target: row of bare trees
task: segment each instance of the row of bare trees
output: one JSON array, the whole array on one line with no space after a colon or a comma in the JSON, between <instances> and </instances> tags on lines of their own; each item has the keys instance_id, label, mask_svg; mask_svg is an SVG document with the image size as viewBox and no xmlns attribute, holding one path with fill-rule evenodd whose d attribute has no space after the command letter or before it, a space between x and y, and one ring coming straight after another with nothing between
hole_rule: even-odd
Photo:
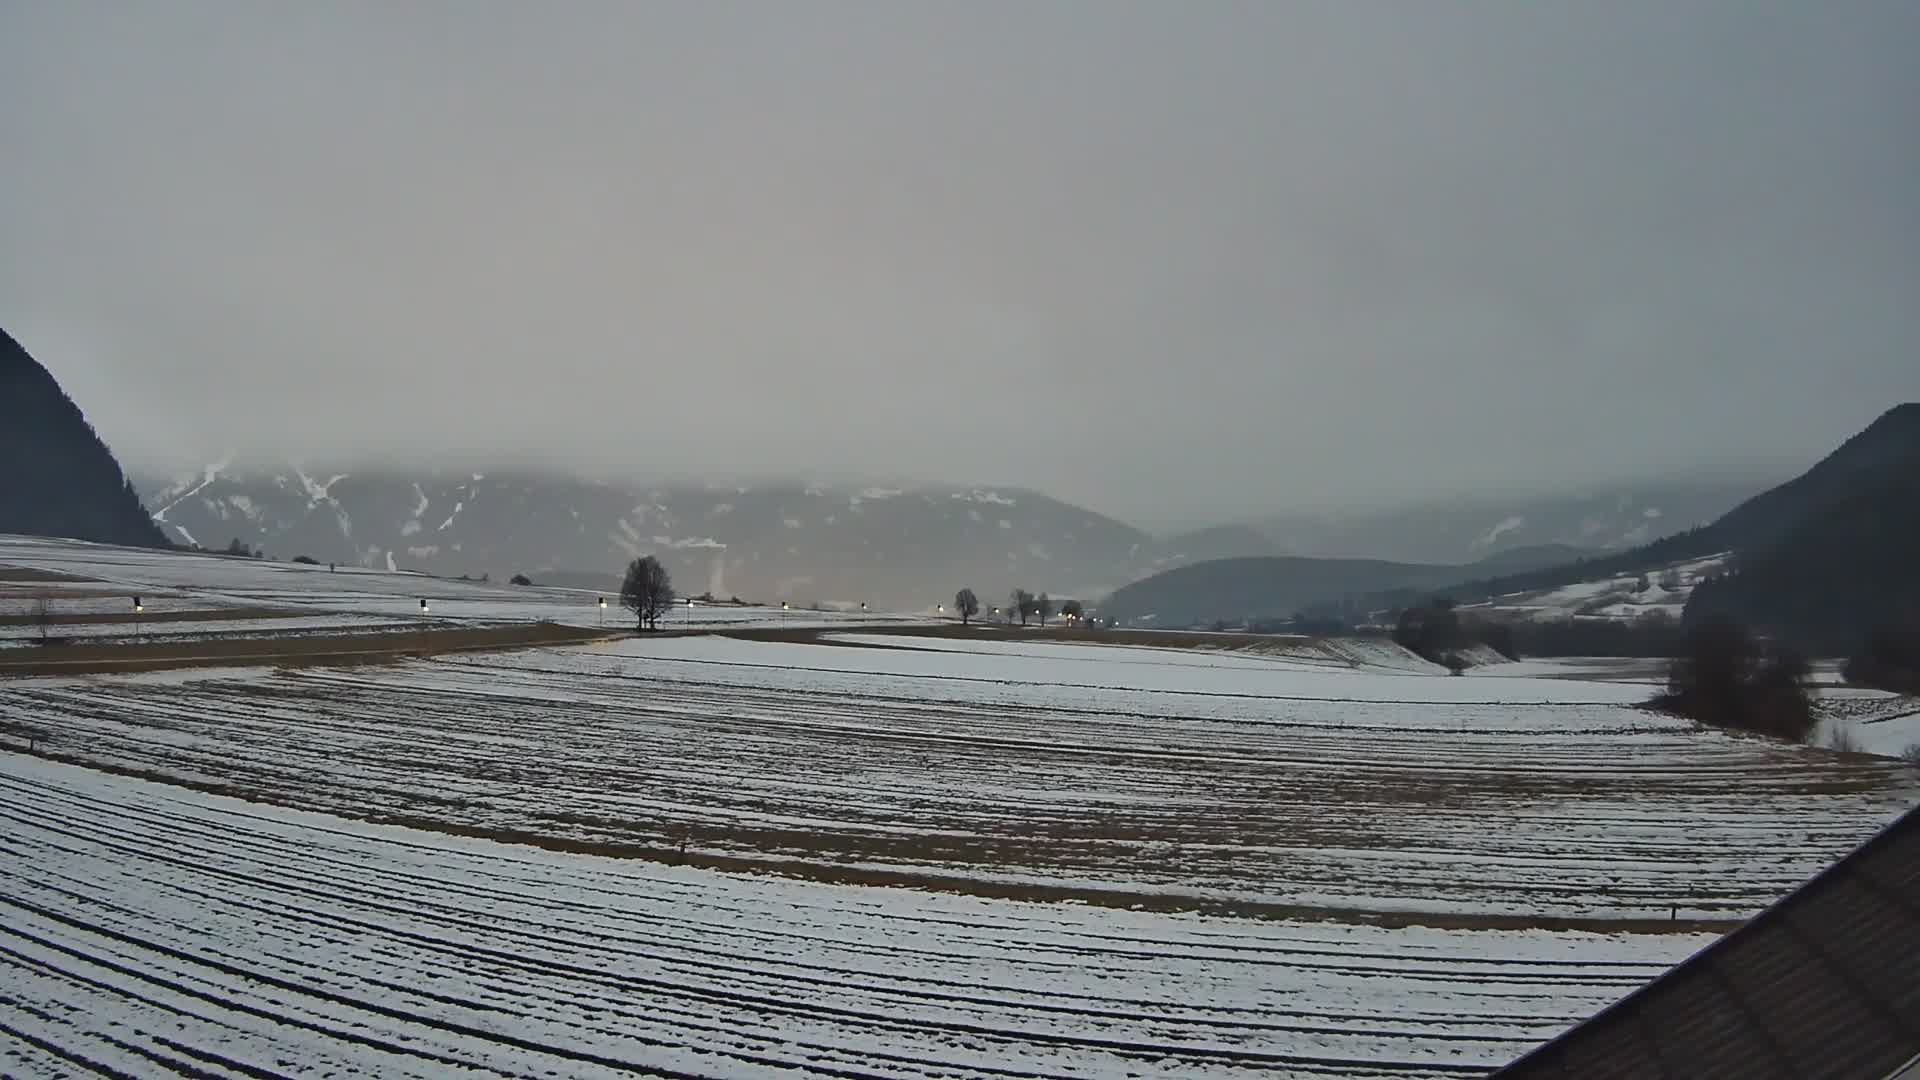
<instances>
[{"instance_id":1,"label":"row of bare trees","mask_svg":"<svg viewBox=\"0 0 1920 1080\"><path fill-rule=\"evenodd\" d=\"M673 603L675 596L669 573L655 556L645 556L631 561L627 567L620 595L621 606L634 613L639 629L656 629L659 619ZM1056 613L1070 620L1084 619L1084 607L1078 600L1067 600L1056 607L1050 596L1044 592L1036 595L1022 588L1015 588L1010 595L1006 613L1009 623L1017 618L1023 627L1032 619L1042 626ZM972 588L962 588L955 595L954 608L965 624L981 614L982 604Z\"/></svg>"},{"instance_id":2,"label":"row of bare trees","mask_svg":"<svg viewBox=\"0 0 1920 1080\"><path fill-rule=\"evenodd\" d=\"M1056 610L1053 600L1044 592L1036 596L1023 588L1014 588L1010 594L1005 614L1010 624L1016 617L1022 626L1027 625L1029 619L1035 619L1042 627ZM960 615L964 624L980 614L981 604L972 588L963 588L955 595L955 609ZM1071 620L1084 618L1084 609L1080 601L1069 599L1058 606L1059 614ZM994 614L999 614L1002 609L994 608Z\"/></svg>"}]
</instances>

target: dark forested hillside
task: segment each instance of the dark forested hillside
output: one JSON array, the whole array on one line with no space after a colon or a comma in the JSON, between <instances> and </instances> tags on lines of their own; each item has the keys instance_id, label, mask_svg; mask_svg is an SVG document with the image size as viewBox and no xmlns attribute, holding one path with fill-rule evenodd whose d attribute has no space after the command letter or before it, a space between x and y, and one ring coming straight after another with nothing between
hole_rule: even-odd
<instances>
[{"instance_id":1,"label":"dark forested hillside","mask_svg":"<svg viewBox=\"0 0 1920 1080\"><path fill-rule=\"evenodd\" d=\"M1103 613L1129 621L1150 618L1161 626L1184 626L1221 620L1264 619L1323 609L1352 608L1361 598L1387 590L1427 590L1471 575L1476 566L1414 564L1375 560L1283 556L1218 559L1166 571L1115 591L1101 607ZM1568 549L1550 545L1500 553L1486 568L1509 569L1564 558Z\"/></svg>"},{"instance_id":2,"label":"dark forested hillside","mask_svg":"<svg viewBox=\"0 0 1920 1080\"><path fill-rule=\"evenodd\" d=\"M0 532L58 536L137 546L166 546L165 540L148 515L115 459L50 373L7 333L0 329Z\"/></svg>"},{"instance_id":3,"label":"dark forested hillside","mask_svg":"<svg viewBox=\"0 0 1920 1080\"><path fill-rule=\"evenodd\" d=\"M1732 573L1697 585L1685 611L1689 622L1721 614L1808 650L1829 655L1852 654L1876 631L1920 629L1920 465L1902 471L1877 473L1875 481L1813 506L1801 522L1772 544L1738 556Z\"/></svg>"}]
</instances>

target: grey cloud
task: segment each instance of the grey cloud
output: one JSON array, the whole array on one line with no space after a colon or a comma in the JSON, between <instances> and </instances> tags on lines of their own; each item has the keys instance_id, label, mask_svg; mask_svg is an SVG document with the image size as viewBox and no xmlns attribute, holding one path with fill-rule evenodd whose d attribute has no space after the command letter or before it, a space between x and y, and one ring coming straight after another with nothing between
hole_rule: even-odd
<instances>
[{"instance_id":1,"label":"grey cloud","mask_svg":"<svg viewBox=\"0 0 1920 1080\"><path fill-rule=\"evenodd\" d=\"M1806 460L1920 387L1920 155L1910 114L1920 97L1920 8L1904 3L1782 4L1743 2L1670 4L641 4L9 5L0 11L0 319L68 384L115 447L132 460L191 460L226 448L327 458L527 460L675 475L816 471L1024 483L1150 523L1331 502L1581 485L1651 470Z\"/></svg>"}]
</instances>

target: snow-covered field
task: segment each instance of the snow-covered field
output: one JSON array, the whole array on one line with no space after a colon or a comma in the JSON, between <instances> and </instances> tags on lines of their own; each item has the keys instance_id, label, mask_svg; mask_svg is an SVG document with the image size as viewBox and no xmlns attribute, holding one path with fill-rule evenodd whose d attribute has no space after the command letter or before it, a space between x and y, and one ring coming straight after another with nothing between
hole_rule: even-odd
<instances>
[{"instance_id":1,"label":"snow-covered field","mask_svg":"<svg viewBox=\"0 0 1920 1080\"><path fill-rule=\"evenodd\" d=\"M1448 919L1738 918L1754 912L1920 798L1920 773L1895 763L1731 737L1626 706L1639 687L1558 679L1421 676L1173 650L902 638L836 646L704 637L448 657L374 668L18 680L0 686L0 722L43 729L46 749L74 760L148 772L312 809L656 853L673 851L800 873L1213 909L1425 914Z\"/></svg>"},{"instance_id":2,"label":"snow-covered field","mask_svg":"<svg viewBox=\"0 0 1920 1080\"><path fill-rule=\"evenodd\" d=\"M383 666L0 679L0 1076L233 1075L835 1077L1438 1076L1478 1074L1590 1014L1792 888L1920 799L1920 769L1884 759L1728 736L1634 707L1647 686L1579 662L1493 666L1452 678L1382 643L1272 643L1270 653L1019 639L984 631L902 633L796 612L832 630L813 641L674 636L416 659ZM69 589L75 604L125 587L199 607L291 611L291 619L393 621L427 595L436 620L507 621L578 604L582 594L0 538L0 565L63 572L81 581L0 583ZM1884 695L1843 694L1833 715L1892 738L1915 722ZM746 627L779 623L780 612L718 610Z\"/></svg>"},{"instance_id":3,"label":"snow-covered field","mask_svg":"<svg viewBox=\"0 0 1920 1080\"><path fill-rule=\"evenodd\" d=\"M0 882L0 1073L24 1078L79 1075L320 1076L1018 1077L1451 1076L1481 1073L1588 1014L1706 942L1707 936L1399 929L1164 914L804 882L515 847L267 807L15 756L0 756L0 841L8 861Z\"/></svg>"},{"instance_id":4,"label":"snow-covered field","mask_svg":"<svg viewBox=\"0 0 1920 1080\"><path fill-rule=\"evenodd\" d=\"M202 554L117 547L35 537L0 535L0 567L69 575L71 580L0 581L0 615L28 613L35 598L47 595L57 613L131 615L131 598L137 594L148 612L206 611L206 625L150 622L141 629L147 639L200 637L212 634L280 636L308 625L327 630L346 624L371 630L550 622L585 628L631 626L631 615L619 607L617 596L582 590L452 580L411 573L285 563ZM669 628L802 627L925 623L919 616L696 604L693 608L677 607L662 622ZM69 636L131 635L132 625L62 624L57 633ZM220 610L244 608L283 610L288 618L274 625L255 620L219 619ZM36 627L0 625L0 645L24 643L39 632Z\"/></svg>"}]
</instances>

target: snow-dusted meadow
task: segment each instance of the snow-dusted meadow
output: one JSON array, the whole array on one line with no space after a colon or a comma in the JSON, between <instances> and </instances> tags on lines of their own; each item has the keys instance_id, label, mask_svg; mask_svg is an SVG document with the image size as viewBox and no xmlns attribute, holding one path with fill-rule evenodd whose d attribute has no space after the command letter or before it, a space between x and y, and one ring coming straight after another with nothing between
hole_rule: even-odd
<instances>
[{"instance_id":1,"label":"snow-dusted meadow","mask_svg":"<svg viewBox=\"0 0 1920 1080\"><path fill-rule=\"evenodd\" d=\"M1847 851L1920 798L1920 770L1887 759L1736 738L1633 707L1648 687L1572 663L1497 665L1456 678L1381 643L1268 643L1262 652L1025 639L985 630L909 633L797 612L828 629L811 640L669 635L358 666L0 679L0 1076L226 1075L839 1077L1444 1076L1482 1073L1617 998ZM299 620L394 619L428 596L434 619L515 621L592 595L0 538L0 564L72 575L33 586L178 599L177 611L267 609ZM1859 727L1908 723L1883 696L1847 695L1841 710ZM779 626L781 612L719 610L746 628Z\"/></svg>"},{"instance_id":2,"label":"snow-dusted meadow","mask_svg":"<svg viewBox=\"0 0 1920 1080\"><path fill-rule=\"evenodd\" d=\"M802 873L1215 909L1423 914L1458 920L1734 919L1751 914L1920 798L1920 773L1893 762L1732 737L1628 706L1640 687L1562 679L1433 676L1185 650L832 634L815 644L695 636L444 657L383 667L23 680L0 687L0 723L37 724L51 753L329 812L700 858Z\"/></svg>"},{"instance_id":3,"label":"snow-dusted meadow","mask_svg":"<svg viewBox=\"0 0 1920 1080\"><path fill-rule=\"evenodd\" d=\"M807 882L552 852L347 821L9 756L0 757L0 812L8 870L0 879L0 1073L28 1078L117 1069L119 1075L245 1075L770 1077L1449 1076L1479 1074L1599 1007L1708 940L1705 936L1435 930L1203 917Z\"/></svg>"},{"instance_id":4,"label":"snow-dusted meadow","mask_svg":"<svg viewBox=\"0 0 1920 1080\"><path fill-rule=\"evenodd\" d=\"M413 573L275 562L197 553L154 551L34 537L0 535L0 567L58 575L37 580L0 580L0 615L26 616L41 596L61 615L122 615L126 621L59 624L59 635L100 641L140 639L146 641L355 632L408 631L550 622L573 627L620 629L631 625L631 615L619 607L617 595L581 590L445 579ZM697 604L691 608L677 606L662 623L668 628L802 627L921 623L925 618L907 615ZM195 612L204 618L133 624L132 598L137 596L148 614ZM38 627L0 624L0 647L29 644ZM238 612L264 610L276 618L238 617Z\"/></svg>"}]
</instances>

